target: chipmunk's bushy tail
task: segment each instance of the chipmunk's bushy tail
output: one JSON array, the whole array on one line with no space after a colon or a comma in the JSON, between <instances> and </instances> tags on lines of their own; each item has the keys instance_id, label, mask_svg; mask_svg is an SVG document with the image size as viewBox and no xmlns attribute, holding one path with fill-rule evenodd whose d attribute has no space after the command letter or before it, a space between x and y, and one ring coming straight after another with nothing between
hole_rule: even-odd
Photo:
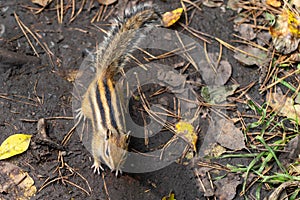
<instances>
[{"instance_id":1,"label":"chipmunk's bushy tail","mask_svg":"<svg viewBox=\"0 0 300 200\"><path fill-rule=\"evenodd\" d=\"M112 76L118 69L120 67L124 66L127 60L128 56L136 47L136 46L143 37L143 34L141 30L143 28L151 29L162 24L161 15L154 6L147 4L143 4L136 6L132 7L125 10L124 17L114 19L115 23L111 29L108 33L106 39L101 43L97 53L97 58L96 65L98 72L102 73L105 72L106 76Z\"/></svg>"}]
</instances>

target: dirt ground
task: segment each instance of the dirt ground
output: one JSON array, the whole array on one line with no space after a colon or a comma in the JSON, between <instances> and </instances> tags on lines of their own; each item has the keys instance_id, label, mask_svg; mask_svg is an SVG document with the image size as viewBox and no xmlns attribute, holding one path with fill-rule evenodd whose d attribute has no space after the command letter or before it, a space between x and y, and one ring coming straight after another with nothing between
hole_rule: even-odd
<instances>
[{"instance_id":1,"label":"dirt ground","mask_svg":"<svg viewBox=\"0 0 300 200\"><path fill-rule=\"evenodd\" d=\"M53 5L37 14L34 13L40 8L29 0L20 1L15 0L11 1L0 1L0 25L6 29L0 36L0 50L16 53L15 58L1 57L4 53L0 57L0 108L1 112L0 119L0 141L15 133L25 133L34 135L29 148L25 153L6 160L7 162L14 163L28 173L34 179L36 187L40 189L47 180L54 180L53 182L40 190L32 199L108 199L116 200L123 199L160 199L173 191L176 199L206 199L199 189L199 183L193 169L193 163L186 165L174 163L160 170L143 174L123 173L121 177L116 177L107 169L100 175L93 174L91 167L92 163L91 155L82 144L77 134L73 134L65 146L60 145L65 136L74 125L72 118L72 96L73 84L66 79L66 75L74 69L78 69L88 52L93 50L96 44L102 41L104 34L98 31L97 26L106 29L103 22L96 22L92 24L91 20L98 10L99 5L96 1L89 11L87 5L74 21L70 22L71 9L65 13L62 24L58 23L56 10ZM233 25L230 19L234 16L234 12L226 9L202 7L202 11L195 11L192 22L189 26L228 42L232 39ZM242 87L257 79L259 71L255 68L247 68L242 66L233 59L232 52L224 48L222 57L229 61L233 69L232 76ZM36 49L39 56L38 60L16 21L17 16L25 25L36 32L40 40L48 46L53 55L47 54L35 40L32 44ZM37 133L37 121L40 117L47 119L47 135L54 144L43 141ZM181 6L172 0L160 1L154 1L162 11L168 11ZM207 46L209 52L218 52L220 46L215 42ZM261 97L254 93L255 87L248 92L259 102ZM0 199L12 199L8 194L0 193ZM62 152L64 167L58 157L58 152ZM202 126L200 134L204 134L206 125ZM63 176L68 182L55 179ZM182 28L175 25L171 29L182 30ZM121 8L117 7L112 11L115 13ZM179 22L185 22L183 17ZM237 195L235 199L242 198ZM88 195L82 190L88 191ZM107 12L111 9L109 5ZM184 31L186 35L191 35ZM69 183L74 183L77 187ZM201 42L198 38L194 39Z\"/></svg>"}]
</instances>

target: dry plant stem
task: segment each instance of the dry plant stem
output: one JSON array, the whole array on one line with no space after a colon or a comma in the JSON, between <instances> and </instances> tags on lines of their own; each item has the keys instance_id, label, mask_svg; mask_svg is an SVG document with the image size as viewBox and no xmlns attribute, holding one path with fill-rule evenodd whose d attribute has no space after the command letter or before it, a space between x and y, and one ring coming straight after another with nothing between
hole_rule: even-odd
<instances>
[{"instance_id":1,"label":"dry plant stem","mask_svg":"<svg viewBox=\"0 0 300 200\"><path fill-rule=\"evenodd\" d=\"M245 189L245 191L240 192L240 196L243 196L245 193L246 192L262 177L256 177L255 180L250 183ZM262 175L264 175L271 170L273 166L269 166L269 167L265 169L262 173Z\"/></svg>"},{"instance_id":2,"label":"dry plant stem","mask_svg":"<svg viewBox=\"0 0 300 200\"><path fill-rule=\"evenodd\" d=\"M174 129L172 124L168 122L163 123L162 121L164 121L156 114L158 113L153 112L149 109L150 107L150 105L145 96L144 93L141 92L141 88L139 79L136 73L137 85L139 87L137 87L142 103L144 109L149 115L151 117L155 120L162 125L167 127L169 130L174 132Z\"/></svg>"},{"instance_id":3,"label":"dry plant stem","mask_svg":"<svg viewBox=\"0 0 300 200\"><path fill-rule=\"evenodd\" d=\"M86 0L82 0L81 6L80 7L78 11L75 16L70 19L70 23L75 20L77 16L81 13L84 7L84 5L86 2Z\"/></svg>"},{"instance_id":4,"label":"dry plant stem","mask_svg":"<svg viewBox=\"0 0 300 200\"><path fill-rule=\"evenodd\" d=\"M210 66L213 70L215 74L217 73L216 68L216 66L214 66L209 56L208 55L206 42L204 42L204 47L205 57Z\"/></svg>"},{"instance_id":5,"label":"dry plant stem","mask_svg":"<svg viewBox=\"0 0 300 200\"><path fill-rule=\"evenodd\" d=\"M182 2L184 1L180 1L182 7L184 12L185 20L185 24L188 25L189 23L187 12L187 9L184 3Z\"/></svg>"},{"instance_id":6,"label":"dry plant stem","mask_svg":"<svg viewBox=\"0 0 300 200\"><path fill-rule=\"evenodd\" d=\"M227 43L220 39L216 37L215 36L215 40L222 44L230 50L235 51L237 51L246 55L250 56L254 58L260 59L260 58L254 55L250 54L247 52L239 49L233 46L228 43Z\"/></svg>"},{"instance_id":7,"label":"dry plant stem","mask_svg":"<svg viewBox=\"0 0 300 200\"><path fill-rule=\"evenodd\" d=\"M115 7L112 7L108 13L108 14L102 16L102 20L104 21L108 21L106 20L112 15L115 10ZM107 7L106 6L106 8L107 8ZM105 11L106 11L106 10L105 9Z\"/></svg>"},{"instance_id":8,"label":"dry plant stem","mask_svg":"<svg viewBox=\"0 0 300 200\"><path fill-rule=\"evenodd\" d=\"M81 121L79 119L78 121L68 132L63 139L61 143L63 146L67 146L66 145L75 131L76 127L78 126Z\"/></svg>"},{"instance_id":9,"label":"dry plant stem","mask_svg":"<svg viewBox=\"0 0 300 200\"><path fill-rule=\"evenodd\" d=\"M249 90L256 84L256 81L254 81L252 82L243 88L240 89L235 92L236 93L242 92L239 96L235 98L236 100L241 98L245 95L246 95Z\"/></svg>"},{"instance_id":10,"label":"dry plant stem","mask_svg":"<svg viewBox=\"0 0 300 200\"><path fill-rule=\"evenodd\" d=\"M64 8L63 4L63 0L57 0L56 3L57 18L59 24L62 24L63 20L63 10Z\"/></svg>"},{"instance_id":11,"label":"dry plant stem","mask_svg":"<svg viewBox=\"0 0 300 200\"><path fill-rule=\"evenodd\" d=\"M33 106L38 107L38 106L37 102L36 104L31 103L18 100L13 99L9 97L2 95L0 95L0 98L15 102L21 103Z\"/></svg>"},{"instance_id":12,"label":"dry plant stem","mask_svg":"<svg viewBox=\"0 0 300 200\"><path fill-rule=\"evenodd\" d=\"M229 170L226 166L224 166L218 163L214 163L202 161L198 161L196 164L198 166L203 167L207 167L212 169L226 171L226 172L230 172L230 168Z\"/></svg>"},{"instance_id":13,"label":"dry plant stem","mask_svg":"<svg viewBox=\"0 0 300 200\"><path fill-rule=\"evenodd\" d=\"M214 185L209 171L208 170L207 175L208 176L210 183L211 189L214 190ZM216 197L215 196L215 198L216 198Z\"/></svg>"},{"instance_id":14,"label":"dry plant stem","mask_svg":"<svg viewBox=\"0 0 300 200\"><path fill-rule=\"evenodd\" d=\"M180 22L177 23L190 33L194 36L201 40L210 44L211 44L211 41L210 41L205 38L200 36L200 34L208 37L213 38L213 37L207 34L194 29Z\"/></svg>"},{"instance_id":15,"label":"dry plant stem","mask_svg":"<svg viewBox=\"0 0 300 200\"><path fill-rule=\"evenodd\" d=\"M95 21L98 22L101 15L102 15L104 6L102 4L93 18L92 17L91 23L94 23Z\"/></svg>"},{"instance_id":16,"label":"dry plant stem","mask_svg":"<svg viewBox=\"0 0 300 200\"><path fill-rule=\"evenodd\" d=\"M242 126L242 130L245 131L247 128L247 126L240 112L238 111L237 110L238 117L240 122Z\"/></svg>"},{"instance_id":17,"label":"dry plant stem","mask_svg":"<svg viewBox=\"0 0 300 200\"><path fill-rule=\"evenodd\" d=\"M185 50L182 52L185 58L194 66L195 70L199 70L196 63L195 62L193 58L189 55L188 51L189 51L183 43L182 40L179 35L177 31L175 32L178 39L181 45L181 47Z\"/></svg>"},{"instance_id":18,"label":"dry plant stem","mask_svg":"<svg viewBox=\"0 0 300 200\"><path fill-rule=\"evenodd\" d=\"M37 94L37 92L36 87L37 89L38 80L36 80L33 91L34 91L34 95L36 96L37 102L40 102L38 103L42 106L44 103L44 95L42 95L42 99L41 100Z\"/></svg>"},{"instance_id":19,"label":"dry plant stem","mask_svg":"<svg viewBox=\"0 0 300 200\"><path fill-rule=\"evenodd\" d=\"M132 59L137 65L147 71L147 69L145 65L135 57L132 55L128 55L128 57Z\"/></svg>"},{"instance_id":20,"label":"dry plant stem","mask_svg":"<svg viewBox=\"0 0 300 200\"><path fill-rule=\"evenodd\" d=\"M75 13L76 5L76 1L74 0L72 0L72 7L70 19L72 19L74 17Z\"/></svg>"},{"instance_id":21,"label":"dry plant stem","mask_svg":"<svg viewBox=\"0 0 300 200\"><path fill-rule=\"evenodd\" d=\"M36 56L39 57L39 55L33 45L28 36L26 31L25 31L23 26L25 25L21 22L21 21L16 13L14 11L14 15L17 22L22 31L26 38L29 44L33 50Z\"/></svg>"},{"instance_id":22,"label":"dry plant stem","mask_svg":"<svg viewBox=\"0 0 300 200\"><path fill-rule=\"evenodd\" d=\"M207 191L202 181L200 175L199 177L199 172L197 170L196 168L195 173L197 177L197 181L198 180L200 185L204 192L205 194ZM207 200L209 200L209 197L206 197Z\"/></svg>"},{"instance_id":23,"label":"dry plant stem","mask_svg":"<svg viewBox=\"0 0 300 200\"><path fill-rule=\"evenodd\" d=\"M103 171L101 175L102 175L103 184L105 191L105 192L107 196L108 200L110 200L110 197L107 187L104 175L104 173Z\"/></svg>"},{"instance_id":24,"label":"dry plant stem","mask_svg":"<svg viewBox=\"0 0 300 200\"><path fill-rule=\"evenodd\" d=\"M270 89L271 88L285 79L295 74L300 72L300 69L298 69L289 74L285 76L280 78L276 81L266 87L265 90L268 89Z\"/></svg>"},{"instance_id":25,"label":"dry plant stem","mask_svg":"<svg viewBox=\"0 0 300 200\"><path fill-rule=\"evenodd\" d=\"M266 48L262 47L262 46L257 44L257 43L250 41L247 39L235 34L233 34L233 36L238 38L241 39L242 39L242 41L238 40L234 40L231 42L236 42L245 44L251 46L255 47L256 48L260 49L264 51L268 52L270 51Z\"/></svg>"},{"instance_id":26,"label":"dry plant stem","mask_svg":"<svg viewBox=\"0 0 300 200\"><path fill-rule=\"evenodd\" d=\"M52 56L54 55L50 50L45 42L43 43L42 44L36 35L38 35L35 31L35 34L21 21L16 13L14 13L15 18L18 24L26 38L31 47L37 56L38 58L39 56L39 55L31 42L27 34L27 32L29 33L40 46L47 54L52 65L54 65L53 62L51 55ZM57 60L58 64L60 60L58 58Z\"/></svg>"},{"instance_id":27,"label":"dry plant stem","mask_svg":"<svg viewBox=\"0 0 300 200\"><path fill-rule=\"evenodd\" d=\"M181 0L181 2L184 2L189 4L193 6L199 10L197 11L200 11L201 13L202 9L195 3L197 2L193 2L189 0Z\"/></svg>"},{"instance_id":28,"label":"dry plant stem","mask_svg":"<svg viewBox=\"0 0 300 200\"><path fill-rule=\"evenodd\" d=\"M272 66L273 65L273 61L275 54L275 48L272 53L271 61L270 61L268 69L267 75L265 79L261 85L260 90L261 92L260 93L264 92L266 90L264 89L267 83L273 75L276 70L278 70L277 68Z\"/></svg>"}]
</instances>

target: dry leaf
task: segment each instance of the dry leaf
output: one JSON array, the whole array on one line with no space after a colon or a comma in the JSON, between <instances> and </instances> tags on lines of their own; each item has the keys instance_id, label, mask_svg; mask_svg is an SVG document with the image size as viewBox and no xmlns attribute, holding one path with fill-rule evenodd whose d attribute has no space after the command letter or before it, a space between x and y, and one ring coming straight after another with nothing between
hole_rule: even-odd
<instances>
[{"instance_id":1,"label":"dry leaf","mask_svg":"<svg viewBox=\"0 0 300 200\"><path fill-rule=\"evenodd\" d=\"M294 13L288 10L283 10L283 12L278 16L277 17L276 23L271 27L270 28L270 33L272 37L274 46L277 51L286 54L290 53L296 50L298 47L300 39L299 40L300 32L300 17Z\"/></svg>"},{"instance_id":2,"label":"dry leaf","mask_svg":"<svg viewBox=\"0 0 300 200\"><path fill-rule=\"evenodd\" d=\"M279 8L281 5L281 1L277 0L266 0L266 4L267 4L274 7Z\"/></svg>"},{"instance_id":3,"label":"dry leaf","mask_svg":"<svg viewBox=\"0 0 300 200\"><path fill-rule=\"evenodd\" d=\"M242 181L238 174L235 174L229 173L226 177L216 181L213 183L215 184L217 189L216 190L215 194L217 198L218 199L227 200L231 200L235 198L237 191L236 191L238 184L239 186L242 182Z\"/></svg>"},{"instance_id":4,"label":"dry leaf","mask_svg":"<svg viewBox=\"0 0 300 200\"><path fill-rule=\"evenodd\" d=\"M300 105L298 104L295 105L293 99L289 97L283 95L279 92L274 92L276 93L269 93L267 96L267 101L269 104L273 109L276 113L277 111L280 116L284 116L286 117L294 120L300 124Z\"/></svg>"},{"instance_id":5,"label":"dry leaf","mask_svg":"<svg viewBox=\"0 0 300 200\"><path fill-rule=\"evenodd\" d=\"M47 6L48 4L52 2L52 0L32 0L32 3L37 4L43 7Z\"/></svg>"},{"instance_id":6,"label":"dry leaf","mask_svg":"<svg viewBox=\"0 0 300 200\"><path fill-rule=\"evenodd\" d=\"M222 154L226 152L226 149L223 147L217 144L214 144L211 149L209 153L209 155L215 158L217 158L221 156Z\"/></svg>"},{"instance_id":7,"label":"dry leaf","mask_svg":"<svg viewBox=\"0 0 300 200\"><path fill-rule=\"evenodd\" d=\"M241 37L242 37L248 40L254 40L252 39L256 38L256 33L255 33L253 28L251 24L243 23L239 25L235 28L235 31L238 31L240 33Z\"/></svg>"},{"instance_id":8,"label":"dry leaf","mask_svg":"<svg viewBox=\"0 0 300 200\"><path fill-rule=\"evenodd\" d=\"M163 69L158 69L157 74L157 79L160 81L162 81L173 87L177 87L184 84L186 80L186 76L178 73L176 73L173 71L166 71Z\"/></svg>"},{"instance_id":9,"label":"dry leaf","mask_svg":"<svg viewBox=\"0 0 300 200\"><path fill-rule=\"evenodd\" d=\"M162 15L162 22L163 20L164 27L169 27L176 23L180 18L183 11L183 8L178 8L172 11L168 12L167 12Z\"/></svg>"},{"instance_id":10,"label":"dry leaf","mask_svg":"<svg viewBox=\"0 0 300 200\"><path fill-rule=\"evenodd\" d=\"M10 136L1 144L0 149L0 160L2 160L13 156L24 152L28 149L31 137L32 137L31 135L23 134L15 134Z\"/></svg>"},{"instance_id":11,"label":"dry leaf","mask_svg":"<svg viewBox=\"0 0 300 200\"><path fill-rule=\"evenodd\" d=\"M227 97L233 94L234 94L235 90L240 86L237 84L236 85L224 86L220 86L218 87L214 86L210 86L202 87L201 91L201 95L204 99L207 102L213 104L219 104L225 102Z\"/></svg>"},{"instance_id":12,"label":"dry leaf","mask_svg":"<svg viewBox=\"0 0 300 200\"><path fill-rule=\"evenodd\" d=\"M211 8L219 7L223 5L223 1L219 0L204 0L203 3L203 5Z\"/></svg>"},{"instance_id":13,"label":"dry leaf","mask_svg":"<svg viewBox=\"0 0 300 200\"><path fill-rule=\"evenodd\" d=\"M116 2L118 0L98 0L99 3L105 5L110 5Z\"/></svg>"},{"instance_id":14,"label":"dry leaf","mask_svg":"<svg viewBox=\"0 0 300 200\"><path fill-rule=\"evenodd\" d=\"M240 129L235 127L235 126L232 122L228 120L222 119L223 120L219 123L223 124L220 134L218 135L217 142L222 146L231 150L240 150L246 148L244 140L244 135Z\"/></svg>"},{"instance_id":15,"label":"dry leaf","mask_svg":"<svg viewBox=\"0 0 300 200\"><path fill-rule=\"evenodd\" d=\"M9 199L28 200L36 193L36 187L35 187L33 179L29 176L27 172L25 172L20 168L10 163L4 162L0 162L0 194L5 194L5 199Z\"/></svg>"},{"instance_id":16,"label":"dry leaf","mask_svg":"<svg viewBox=\"0 0 300 200\"><path fill-rule=\"evenodd\" d=\"M198 65L202 67L199 69L201 74L205 74L205 76L201 76L207 85L216 85L218 86L223 85L228 81L231 76L232 72L232 68L230 64L227 60L222 60L218 63L218 53L208 53L207 55L207 59L205 60L201 60L200 64Z\"/></svg>"},{"instance_id":17,"label":"dry leaf","mask_svg":"<svg viewBox=\"0 0 300 200\"><path fill-rule=\"evenodd\" d=\"M180 137L186 141L193 149L196 153L196 143L198 138L196 133L195 133L193 125L188 122L180 121L175 125L175 129L176 135Z\"/></svg>"},{"instance_id":18,"label":"dry leaf","mask_svg":"<svg viewBox=\"0 0 300 200\"><path fill-rule=\"evenodd\" d=\"M247 53L249 54L246 54L239 51L236 51L233 57L243 64L251 66L252 65L263 66L267 61L268 63L268 56L266 52L260 49L249 46L248 46L242 45L244 46L240 46L237 48Z\"/></svg>"}]
</instances>

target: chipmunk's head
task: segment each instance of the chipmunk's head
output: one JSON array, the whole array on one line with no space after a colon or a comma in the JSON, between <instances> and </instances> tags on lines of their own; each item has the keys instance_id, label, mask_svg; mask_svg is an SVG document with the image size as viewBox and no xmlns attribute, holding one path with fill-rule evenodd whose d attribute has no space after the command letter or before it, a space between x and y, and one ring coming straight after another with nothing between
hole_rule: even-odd
<instances>
[{"instance_id":1,"label":"chipmunk's head","mask_svg":"<svg viewBox=\"0 0 300 200\"><path fill-rule=\"evenodd\" d=\"M114 134L110 131L107 131L107 134L105 140L105 150L104 155L106 163L105 163L111 170L116 172L116 176L117 176L119 171L122 172L121 169L126 159L128 146L129 140L129 134L124 133L120 134Z\"/></svg>"}]
</instances>

